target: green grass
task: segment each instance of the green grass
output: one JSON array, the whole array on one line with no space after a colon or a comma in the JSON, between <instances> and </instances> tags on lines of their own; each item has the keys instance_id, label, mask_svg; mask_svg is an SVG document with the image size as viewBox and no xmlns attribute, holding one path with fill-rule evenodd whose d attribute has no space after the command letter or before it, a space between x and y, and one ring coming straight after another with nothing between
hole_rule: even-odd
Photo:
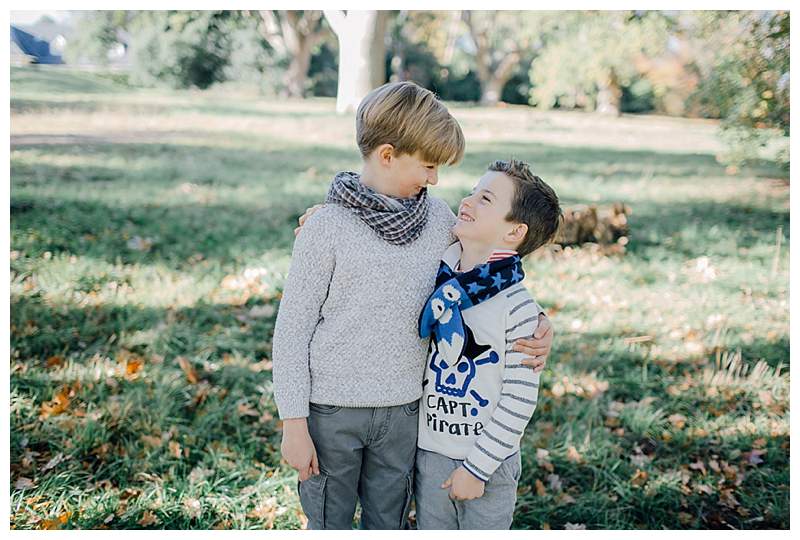
<instances>
[{"instance_id":1,"label":"green grass","mask_svg":"<svg viewBox=\"0 0 800 540\"><path fill-rule=\"evenodd\" d=\"M303 518L295 489L297 473L279 461L280 430L271 390L271 333L292 246L294 222L306 207L321 200L335 171L359 168L352 118L336 116L332 100L272 102L242 93L136 91L100 77L55 70L11 70L11 528L300 528ZM515 107L492 109L452 105L469 141L463 164L443 171L434 193L455 206L491 160L512 156L529 161L567 204L625 202L632 208L630 241L623 256L604 256L588 245L556 255L540 254L526 261L527 285L549 312L557 332L537 412L523 439L523 469L514 528L665 528L789 528L789 433L788 182L778 166L765 161L729 175L714 157L721 150L711 122L653 117L606 118ZM651 339L633 344L625 338L647 335Z\"/></svg>"}]
</instances>

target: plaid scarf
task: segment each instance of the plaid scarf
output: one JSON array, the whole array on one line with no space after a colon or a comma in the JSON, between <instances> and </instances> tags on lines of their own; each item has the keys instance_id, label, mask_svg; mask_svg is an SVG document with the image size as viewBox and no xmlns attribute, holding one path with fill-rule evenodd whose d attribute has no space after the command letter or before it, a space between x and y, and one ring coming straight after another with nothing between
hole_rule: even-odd
<instances>
[{"instance_id":1,"label":"plaid scarf","mask_svg":"<svg viewBox=\"0 0 800 540\"><path fill-rule=\"evenodd\" d=\"M418 326L420 337L425 338L433 335L434 346L449 366L455 366L460 360L469 344L469 328L464 324L461 311L488 300L505 289L523 280L524 274L520 257L514 255L498 260L478 265L468 272L455 273L446 262L442 261L436 279L436 289L429 297L419 317Z\"/></svg>"},{"instance_id":2,"label":"plaid scarf","mask_svg":"<svg viewBox=\"0 0 800 540\"><path fill-rule=\"evenodd\" d=\"M410 198L398 198L382 194L361 183L359 175L353 172L345 171L337 174L331 185L325 202L339 204L350 209L382 238L391 244L400 245L409 244L419 237L426 224L428 209L427 189L422 189L418 196Z\"/></svg>"}]
</instances>

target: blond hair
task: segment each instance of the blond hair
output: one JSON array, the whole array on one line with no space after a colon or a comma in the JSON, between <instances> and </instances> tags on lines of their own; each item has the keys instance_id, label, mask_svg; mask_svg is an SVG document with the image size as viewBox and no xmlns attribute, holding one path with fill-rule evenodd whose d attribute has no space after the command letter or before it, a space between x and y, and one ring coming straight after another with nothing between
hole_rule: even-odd
<instances>
[{"instance_id":1,"label":"blond hair","mask_svg":"<svg viewBox=\"0 0 800 540\"><path fill-rule=\"evenodd\" d=\"M356 133L357 143L364 159L382 144L391 144L398 153L412 155L418 152L423 160L431 163L453 165L462 159L464 151L464 136L458 123L452 116L442 102L430 91L410 81L385 84L371 91L361 102L356 113Z\"/></svg>"}]
</instances>

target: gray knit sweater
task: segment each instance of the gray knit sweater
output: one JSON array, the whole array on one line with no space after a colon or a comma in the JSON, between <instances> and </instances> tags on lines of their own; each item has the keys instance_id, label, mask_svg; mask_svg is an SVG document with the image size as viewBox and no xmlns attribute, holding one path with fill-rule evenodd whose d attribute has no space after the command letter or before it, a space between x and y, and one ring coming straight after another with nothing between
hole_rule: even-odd
<instances>
[{"instance_id":1,"label":"gray knit sweater","mask_svg":"<svg viewBox=\"0 0 800 540\"><path fill-rule=\"evenodd\" d=\"M273 340L273 392L281 419L307 417L309 402L352 407L383 407L408 403L420 397L429 340L418 337L418 316L433 287L441 256L454 239L450 230L457 220L445 201L431 197L427 223L420 237L407 245L392 245L383 240L351 211L338 205L328 204L310 217L295 240L291 263L278 313Z\"/></svg>"}]
</instances>

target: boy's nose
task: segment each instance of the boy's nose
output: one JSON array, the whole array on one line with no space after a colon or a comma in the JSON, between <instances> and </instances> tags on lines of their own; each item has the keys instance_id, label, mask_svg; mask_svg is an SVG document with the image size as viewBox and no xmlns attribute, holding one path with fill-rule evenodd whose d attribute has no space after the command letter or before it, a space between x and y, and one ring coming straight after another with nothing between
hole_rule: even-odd
<instances>
[{"instance_id":1,"label":"boy's nose","mask_svg":"<svg viewBox=\"0 0 800 540\"><path fill-rule=\"evenodd\" d=\"M428 176L428 183L432 185L436 185L438 182L438 172L434 172Z\"/></svg>"}]
</instances>

